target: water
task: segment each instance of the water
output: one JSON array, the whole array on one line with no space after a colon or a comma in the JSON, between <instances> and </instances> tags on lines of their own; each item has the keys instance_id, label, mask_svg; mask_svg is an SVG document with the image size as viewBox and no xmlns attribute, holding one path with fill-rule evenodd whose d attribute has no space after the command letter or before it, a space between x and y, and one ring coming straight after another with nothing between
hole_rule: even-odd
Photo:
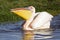
<instances>
[{"instance_id":1,"label":"water","mask_svg":"<svg viewBox=\"0 0 60 40\"><path fill-rule=\"evenodd\" d=\"M3 32L0 32L0 40L60 40L60 29L58 29L54 31L41 31L43 30L39 31L39 30L34 33L30 31L28 31L24 33L22 31L18 31L17 33L17 31L13 32L5 32L7 31ZM40 33L39 34L39 32L40 32Z\"/></svg>"},{"instance_id":2,"label":"water","mask_svg":"<svg viewBox=\"0 0 60 40\"><path fill-rule=\"evenodd\" d=\"M22 34L21 32L0 32L0 40L22 40L23 39Z\"/></svg>"},{"instance_id":3,"label":"water","mask_svg":"<svg viewBox=\"0 0 60 40\"><path fill-rule=\"evenodd\" d=\"M49 30L45 31L44 29L43 33L41 30L39 34L36 34L35 39L36 40L60 40L60 34L59 36L60 32L58 30L52 31L53 30L47 31ZM57 32L56 33L56 31L57 31ZM40 35L40 33L41 33L41 34ZM58 37L59 37L59 38L58 39Z\"/></svg>"},{"instance_id":4,"label":"water","mask_svg":"<svg viewBox=\"0 0 60 40\"><path fill-rule=\"evenodd\" d=\"M24 21L15 22L13 23L14 22L10 23L12 22L7 22L0 24L0 40L60 40L60 28L59 24L60 26L60 21L53 20L52 23L54 30L50 29L39 30L29 31L24 31L22 30L22 26L20 25L22 25ZM60 18L60 17L59 16L59 18ZM57 26L57 24L58 24L58 25Z\"/></svg>"}]
</instances>

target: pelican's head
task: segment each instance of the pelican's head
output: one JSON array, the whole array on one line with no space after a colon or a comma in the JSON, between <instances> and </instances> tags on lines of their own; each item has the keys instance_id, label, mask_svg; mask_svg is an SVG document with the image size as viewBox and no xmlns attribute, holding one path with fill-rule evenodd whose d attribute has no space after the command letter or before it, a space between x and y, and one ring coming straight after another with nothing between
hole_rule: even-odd
<instances>
[{"instance_id":1,"label":"pelican's head","mask_svg":"<svg viewBox=\"0 0 60 40\"><path fill-rule=\"evenodd\" d=\"M28 9L34 13L35 13L35 7L31 6L29 6Z\"/></svg>"}]
</instances>

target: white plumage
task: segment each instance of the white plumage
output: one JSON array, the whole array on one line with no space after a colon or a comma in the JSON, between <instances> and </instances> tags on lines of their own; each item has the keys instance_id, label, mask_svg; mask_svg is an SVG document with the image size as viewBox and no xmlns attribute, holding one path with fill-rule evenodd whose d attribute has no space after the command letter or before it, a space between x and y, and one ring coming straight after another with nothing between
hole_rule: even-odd
<instances>
[{"instance_id":1,"label":"white plumage","mask_svg":"<svg viewBox=\"0 0 60 40\"><path fill-rule=\"evenodd\" d=\"M50 22L53 17L52 15L46 12L39 12L39 14L31 24L32 28L35 29L39 29L43 28L44 29L45 28L49 28L50 27ZM49 26L49 27L48 27L48 26Z\"/></svg>"}]
</instances>

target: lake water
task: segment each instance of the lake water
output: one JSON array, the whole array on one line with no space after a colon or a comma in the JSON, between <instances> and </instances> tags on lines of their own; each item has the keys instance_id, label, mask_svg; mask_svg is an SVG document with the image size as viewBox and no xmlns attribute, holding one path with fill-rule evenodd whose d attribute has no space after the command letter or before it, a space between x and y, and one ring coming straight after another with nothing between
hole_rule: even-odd
<instances>
[{"instance_id":1,"label":"lake water","mask_svg":"<svg viewBox=\"0 0 60 40\"><path fill-rule=\"evenodd\" d=\"M58 29L58 28L54 30L50 29L39 30L29 31L23 31L22 28L21 24L25 21L19 21L21 22L9 23L11 22L7 23L9 22L0 24L0 40L60 40L60 29Z\"/></svg>"},{"instance_id":2,"label":"lake water","mask_svg":"<svg viewBox=\"0 0 60 40\"><path fill-rule=\"evenodd\" d=\"M0 31L0 40L60 40L60 29L58 29L53 31L51 30L47 31L49 30L44 31L46 30L40 30L32 32L33 31L20 31L22 30L18 31L12 31L14 32L10 31Z\"/></svg>"}]
</instances>

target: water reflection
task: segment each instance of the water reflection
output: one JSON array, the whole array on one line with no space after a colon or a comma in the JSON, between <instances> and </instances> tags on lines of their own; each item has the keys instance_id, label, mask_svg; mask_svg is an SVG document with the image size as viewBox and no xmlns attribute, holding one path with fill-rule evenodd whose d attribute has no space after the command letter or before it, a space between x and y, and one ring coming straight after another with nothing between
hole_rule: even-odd
<instances>
[{"instance_id":1,"label":"water reflection","mask_svg":"<svg viewBox=\"0 0 60 40\"><path fill-rule=\"evenodd\" d=\"M24 31L24 36L23 40L34 40L34 35L33 31Z\"/></svg>"},{"instance_id":2,"label":"water reflection","mask_svg":"<svg viewBox=\"0 0 60 40\"><path fill-rule=\"evenodd\" d=\"M34 40L36 40L41 39L39 40L43 39L46 39L53 38L52 34L52 30L50 29L42 29L44 30L40 30L34 31L35 37L34 35Z\"/></svg>"},{"instance_id":3,"label":"water reflection","mask_svg":"<svg viewBox=\"0 0 60 40\"><path fill-rule=\"evenodd\" d=\"M53 31L49 29L43 29L45 30L40 30L28 31L24 31L24 38L22 39L27 40L37 40L40 39L38 40L45 39L53 38L52 33Z\"/></svg>"}]
</instances>

